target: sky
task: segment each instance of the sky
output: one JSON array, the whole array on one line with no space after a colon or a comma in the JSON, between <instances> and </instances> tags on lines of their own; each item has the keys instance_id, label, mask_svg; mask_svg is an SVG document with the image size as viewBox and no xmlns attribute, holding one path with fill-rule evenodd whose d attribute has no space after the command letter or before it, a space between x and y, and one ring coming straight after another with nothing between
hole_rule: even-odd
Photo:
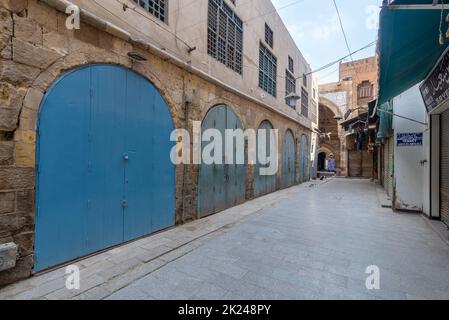
<instances>
[{"instance_id":1,"label":"sky","mask_svg":"<svg viewBox=\"0 0 449 320\"><path fill-rule=\"evenodd\" d=\"M272 0L279 13L299 48L311 66L315 70L331 62L350 54L346 46L333 0ZM336 0L336 1L352 53L377 39L379 6L383 0ZM320 83L325 83L338 81L338 64L316 74ZM372 56L375 52L375 45L353 56L353 60ZM350 61L349 57L344 61Z\"/></svg>"}]
</instances>

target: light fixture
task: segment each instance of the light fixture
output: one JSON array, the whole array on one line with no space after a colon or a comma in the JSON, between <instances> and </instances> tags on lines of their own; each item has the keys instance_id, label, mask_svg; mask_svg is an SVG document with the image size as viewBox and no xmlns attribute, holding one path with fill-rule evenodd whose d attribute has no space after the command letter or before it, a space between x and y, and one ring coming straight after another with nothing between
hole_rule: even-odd
<instances>
[{"instance_id":1,"label":"light fixture","mask_svg":"<svg viewBox=\"0 0 449 320\"><path fill-rule=\"evenodd\" d=\"M342 116L338 115L337 115L333 118L337 121L341 121L343 119Z\"/></svg>"},{"instance_id":2,"label":"light fixture","mask_svg":"<svg viewBox=\"0 0 449 320\"><path fill-rule=\"evenodd\" d=\"M147 59L143 56L136 52L128 52L127 56L134 60L141 62L143 61L147 61Z\"/></svg>"},{"instance_id":3,"label":"light fixture","mask_svg":"<svg viewBox=\"0 0 449 320\"><path fill-rule=\"evenodd\" d=\"M301 97L297 94L293 92L289 94L288 94L285 98L287 102L290 107L295 108L296 106L297 101L301 99Z\"/></svg>"}]
</instances>

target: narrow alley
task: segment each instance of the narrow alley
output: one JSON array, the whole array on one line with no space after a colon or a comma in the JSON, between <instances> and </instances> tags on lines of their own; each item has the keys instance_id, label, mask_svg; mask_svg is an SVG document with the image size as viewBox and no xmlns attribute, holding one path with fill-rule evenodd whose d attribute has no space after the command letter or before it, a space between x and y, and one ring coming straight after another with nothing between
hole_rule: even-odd
<instances>
[{"instance_id":1,"label":"narrow alley","mask_svg":"<svg viewBox=\"0 0 449 320\"><path fill-rule=\"evenodd\" d=\"M65 267L15 284L0 291L0 299L229 299L449 299L449 244L434 230L429 219L417 214L397 213L382 207L378 197L379 187L368 180L335 178L322 182L303 184L257 199L207 218L142 239L76 263L81 269L81 289L70 291L65 288ZM378 266L380 273L380 290L367 290L366 283L368 266Z\"/></svg>"}]
</instances>

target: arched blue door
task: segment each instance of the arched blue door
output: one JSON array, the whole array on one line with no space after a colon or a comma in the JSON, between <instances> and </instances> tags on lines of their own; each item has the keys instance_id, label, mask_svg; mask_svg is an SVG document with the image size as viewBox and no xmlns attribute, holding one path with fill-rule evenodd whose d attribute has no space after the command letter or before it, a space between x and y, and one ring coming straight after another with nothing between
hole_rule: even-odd
<instances>
[{"instance_id":1,"label":"arched blue door","mask_svg":"<svg viewBox=\"0 0 449 320\"><path fill-rule=\"evenodd\" d=\"M175 168L170 159L170 151L173 145L170 141L170 135L174 127L168 107L154 86L144 78L130 70L112 65L91 65L66 74L48 92L43 101L39 118L37 160L37 194L35 256L35 270L39 271L151 233L175 225Z\"/></svg>"},{"instance_id":2,"label":"arched blue door","mask_svg":"<svg viewBox=\"0 0 449 320\"><path fill-rule=\"evenodd\" d=\"M268 194L276 191L276 175L260 175L260 169L268 166L262 165L257 157L257 161L255 166L254 179L254 192L256 197ZM265 121L261 123L261 124L258 130L266 130L266 149L267 155L269 155L271 146L270 141L270 132L273 128L269 121ZM257 148L257 154L258 155L259 151ZM259 143L257 143L257 147L258 148Z\"/></svg>"},{"instance_id":3,"label":"arched blue door","mask_svg":"<svg viewBox=\"0 0 449 320\"><path fill-rule=\"evenodd\" d=\"M285 135L283 143L282 160L282 171L281 184L282 188L287 188L295 184L295 145L294 138L292 133L289 129Z\"/></svg>"},{"instance_id":4,"label":"arched blue door","mask_svg":"<svg viewBox=\"0 0 449 320\"><path fill-rule=\"evenodd\" d=\"M310 180L309 162L309 153L308 140L306 136L302 135L299 146L299 171L300 183L303 183Z\"/></svg>"},{"instance_id":5,"label":"arched blue door","mask_svg":"<svg viewBox=\"0 0 449 320\"><path fill-rule=\"evenodd\" d=\"M198 200L198 211L201 218L221 211L239 204L245 201L245 165L231 164L225 164L225 129L243 129L242 125L237 116L231 108L225 105L217 105L210 110L203 121L202 128L203 133L209 129L215 129L219 131L223 139L222 148L222 164L215 163L210 165L202 163L200 167L199 177ZM202 152L206 146L211 142L202 142ZM233 157L236 159L236 143L234 143Z\"/></svg>"}]
</instances>

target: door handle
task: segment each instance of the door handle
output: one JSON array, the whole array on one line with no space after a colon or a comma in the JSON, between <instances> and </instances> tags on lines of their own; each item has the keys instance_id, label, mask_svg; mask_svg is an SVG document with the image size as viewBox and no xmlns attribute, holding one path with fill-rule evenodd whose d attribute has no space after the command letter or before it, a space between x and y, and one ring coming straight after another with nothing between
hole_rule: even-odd
<instances>
[{"instance_id":1,"label":"door handle","mask_svg":"<svg viewBox=\"0 0 449 320\"><path fill-rule=\"evenodd\" d=\"M123 153L123 159L126 161L130 160L129 159L129 154L125 153L124 155Z\"/></svg>"},{"instance_id":2,"label":"door handle","mask_svg":"<svg viewBox=\"0 0 449 320\"><path fill-rule=\"evenodd\" d=\"M121 203L122 208L127 208L128 207L128 203L126 199L125 201L124 198Z\"/></svg>"}]
</instances>

